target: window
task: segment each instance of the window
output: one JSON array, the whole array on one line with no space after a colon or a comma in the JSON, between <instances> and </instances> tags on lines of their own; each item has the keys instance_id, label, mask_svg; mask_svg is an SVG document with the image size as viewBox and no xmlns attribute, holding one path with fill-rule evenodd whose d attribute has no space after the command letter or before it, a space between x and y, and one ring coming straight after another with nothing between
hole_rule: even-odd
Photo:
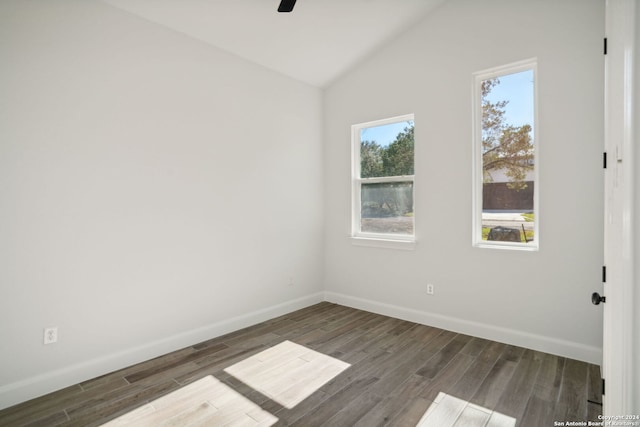
<instances>
[{"instance_id":1,"label":"window","mask_svg":"<svg viewBox=\"0 0 640 427\"><path fill-rule=\"evenodd\" d=\"M414 240L414 115L406 115L388 119L365 123L352 126L352 155L353 159L352 176L353 187L352 192L352 235L357 239L365 239L383 241L410 242Z\"/></svg>"},{"instance_id":2,"label":"window","mask_svg":"<svg viewBox=\"0 0 640 427\"><path fill-rule=\"evenodd\" d=\"M535 128L536 106L535 98L536 60L529 60L475 74L474 97L474 165L473 242L474 246L537 250L539 242L538 219L537 151L538 147Z\"/></svg>"}]
</instances>

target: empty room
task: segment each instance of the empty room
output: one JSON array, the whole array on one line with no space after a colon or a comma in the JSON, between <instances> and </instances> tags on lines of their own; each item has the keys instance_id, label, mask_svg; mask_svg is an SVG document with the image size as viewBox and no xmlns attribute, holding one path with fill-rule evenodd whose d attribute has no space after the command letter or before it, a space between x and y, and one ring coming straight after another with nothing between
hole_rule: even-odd
<instances>
[{"instance_id":1,"label":"empty room","mask_svg":"<svg viewBox=\"0 0 640 427\"><path fill-rule=\"evenodd\" d=\"M640 270L640 175L635 171L640 163L640 4L631 0L0 0L0 426L435 426L501 426L640 425Z\"/></svg>"}]
</instances>

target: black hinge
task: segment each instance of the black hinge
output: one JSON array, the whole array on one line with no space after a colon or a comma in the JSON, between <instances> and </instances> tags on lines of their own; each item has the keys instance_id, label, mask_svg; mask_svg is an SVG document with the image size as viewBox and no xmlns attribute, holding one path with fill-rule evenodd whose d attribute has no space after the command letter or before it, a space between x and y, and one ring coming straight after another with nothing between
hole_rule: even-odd
<instances>
[{"instance_id":1,"label":"black hinge","mask_svg":"<svg viewBox=\"0 0 640 427\"><path fill-rule=\"evenodd\" d=\"M606 266L602 266L602 282L605 283L606 283Z\"/></svg>"},{"instance_id":2,"label":"black hinge","mask_svg":"<svg viewBox=\"0 0 640 427\"><path fill-rule=\"evenodd\" d=\"M606 394L605 393L605 380L603 377L602 382L602 395Z\"/></svg>"},{"instance_id":3,"label":"black hinge","mask_svg":"<svg viewBox=\"0 0 640 427\"><path fill-rule=\"evenodd\" d=\"M607 39L605 36L604 41L604 53L606 56L607 52Z\"/></svg>"},{"instance_id":4,"label":"black hinge","mask_svg":"<svg viewBox=\"0 0 640 427\"><path fill-rule=\"evenodd\" d=\"M603 168L607 169L607 154L605 151L603 154Z\"/></svg>"}]
</instances>

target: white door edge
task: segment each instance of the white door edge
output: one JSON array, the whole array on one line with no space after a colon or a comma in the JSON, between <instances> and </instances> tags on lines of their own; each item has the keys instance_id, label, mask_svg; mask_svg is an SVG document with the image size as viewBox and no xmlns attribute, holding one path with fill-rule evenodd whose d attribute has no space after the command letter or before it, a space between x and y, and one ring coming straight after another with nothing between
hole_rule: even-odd
<instances>
[{"instance_id":1,"label":"white door edge","mask_svg":"<svg viewBox=\"0 0 640 427\"><path fill-rule=\"evenodd\" d=\"M635 14L636 0L606 0L606 22L607 54L605 58L605 150L607 154L607 167L605 171L605 244L604 253L607 276L603 291L607 299L604 305L603 352L603 377L606 382L603 411L604 415L623 415L632 413L633 404L633 318L633 249L634 245L633 214L633 176L634 172L633 155L633 119L634 111L633 86L634 70Z\"/></svg>"}]
</instances>

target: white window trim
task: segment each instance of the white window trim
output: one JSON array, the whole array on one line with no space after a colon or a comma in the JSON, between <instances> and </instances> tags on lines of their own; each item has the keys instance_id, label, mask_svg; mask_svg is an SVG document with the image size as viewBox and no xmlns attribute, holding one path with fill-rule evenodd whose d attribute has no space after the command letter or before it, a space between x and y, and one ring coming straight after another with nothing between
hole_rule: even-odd
<instances>
[{"instance_id":1,"label":"white window trim","mask_svg":"<svg viewBox=\"0 0 640 427\"><path fill-rule=\"evenodd\" d=\"M415 212L415 175L396 176L390 177L360 178L361 161L360 156L360 131L364 128L384 125L406 121L415 121L413 113L389 118L352 125L351 139L352 177L352 210L351 214L352 220L352 232L351 236L352 244L358 246L365 246L382 248L412 250L415 248L416 241L415 237L416 233L415 214L414 218L414 235L361 232L360 228L361 220L361 184L367 184L393 182L412 182L412 187Z\"/></svg>"},{"instance_id":2,"label":"white window trim","mask_svg":"<svg viewBox=\"0 0 640 427\"><path fill-rule=\"evenodd\" d=\"M538 130L538 95L537 58L532 58L473 73L473 102L472 173L472 246L480 248L486 248L531 251L538 251L540 244L540 224L539 183L540 134ZM530 243L524 243L493 241L482 240L483 175L482 170L482 98L480 85L481 81L532 69L534 78L534 118L533 129L535 149L534 154L534 216L534 241Z\"/></svg>"}]
</instances>

